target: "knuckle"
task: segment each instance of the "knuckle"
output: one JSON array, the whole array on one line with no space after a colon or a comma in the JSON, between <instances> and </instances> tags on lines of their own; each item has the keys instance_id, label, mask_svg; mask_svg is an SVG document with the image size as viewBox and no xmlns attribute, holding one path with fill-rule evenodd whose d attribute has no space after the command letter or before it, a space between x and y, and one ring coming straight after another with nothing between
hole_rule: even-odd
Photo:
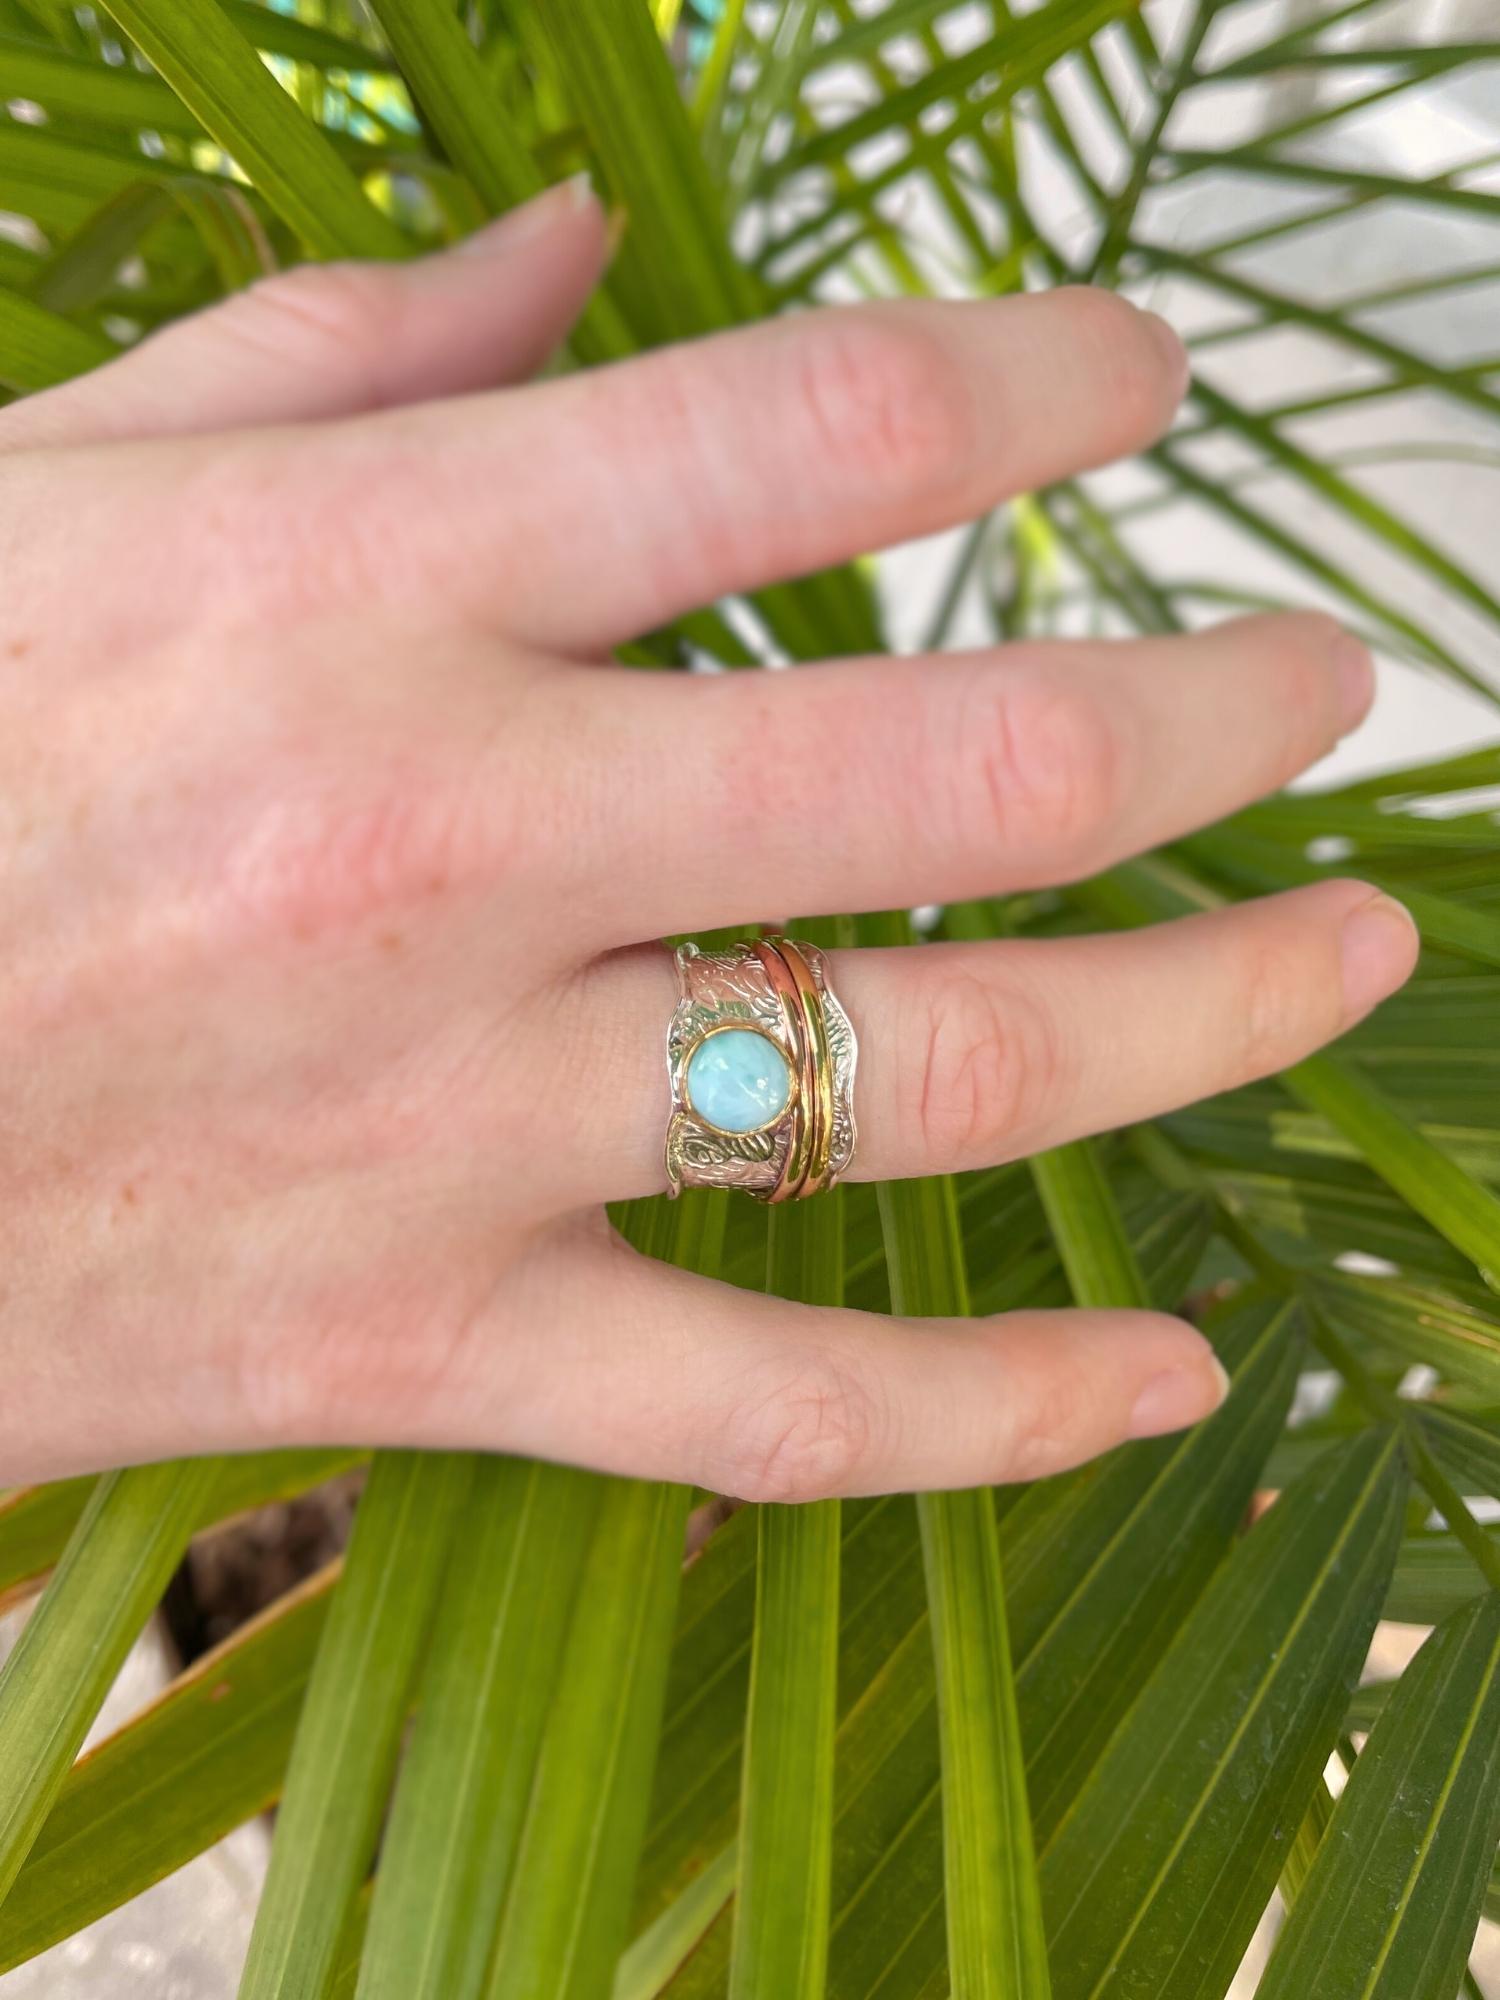
<instances>
[{"instance_id":1,"label":"knuckle","mask_svg":"<svg viewBox=\"0 0 1500 2000\"><path fill-rule=\"evenodd\" d=\"M233 843L223 863L222 887L230 908L254 931L302 943L349 935L383 915L439 897L489 865L478 850L491 844L462 800L443 796L437 787L385 790L357 799L286 792L266 805Z\"/></svg>"},{"instance_id":2,"label":"knuckle","mask_svg":"<svg viewBox=\"0 0 1500 2000\"><path fill-rule=\"evenodd\" d=\"M867 309L836 308L818 315L795 345L800 400L814 444L823 455L854 477L905 490L924 490L952 482L970 431L968 397L961 373L943 344L900 307Z\"/></svg>"},{"instance_id":3,"label":"knuckle","mask_svg":"<svg viewBox=\"0 0 1500 2000\"><path fill-rule=\"evenodd\" d=\"M1333 646L1341 630L1336 620L1323 613L1300 613L1278 619L1272 642L1278 649L1280 671L1275 703L1281 731L1269 783L1279 785L1302 771L1307 764L1330 747L1337 734L1334 722L1330 662Z\"/></svg>"},{"instance_id":4,"label":"knuckle","mask_svg":"<svg viewBox=\"0 0 1500 2000\"><path fill-rule=\"evenodd\" d=\"M224 434L185 454L173 509L192 559L183 587L195 589L193 606L197 621L242 643L263 643L271 629L291 644L292 636L350 604L365 604L390 589L394 512L372 484L370 455L361 432L351 427L336 433L322 426L288 430L244 430ZM266 337L284 368L293 362L285 343L276 344ZM358 373L359 363L340 361L341 372ZM374 389L359 392L374 400Z\"/></svg>"},{"instance_id":5,"label":"knuckle","mask_svg":"<svg viewBox=\"0 0 1500 2000\"><path fill-rule=\"evenodd\" d=\"M383 356L391 347L393 314L400 309L401 289L390 274L373 265L307 263L264 279L233 299L223 314L223 327L234 339L261 355L285 361L288 351L324 353L337 360L342 370L360 377L371 401L377 401Z\"/></svg>"},{"instance_id":6,"label":"knuckle","mask_svg":"<svg viewBox=\"0 0 1500 2000\"><path fill-rule=\"evenodd\" d=\"M1055 1026L1050 1012L1018 984L1002 987L966 971L942 976L927 998L925 1022L912 1045L922 1050L913 1076L914 1096L911 1111L917 1155L938 1171L950 1166L991 1164L1025 1150L1025 1140L1056 1093L1060 1065Z\"/></svg>"},{"instance_id":7,"label":"knuckle","mask_svg":"<svg viewBox=\"0 0 1500 2000\"><path fill-rule=\"evenodd\" d=\"M1084 872L1125 802L1125 747L1122 735L1082 684L1055 673L1017 669L981 694L982 715L959 716L962 755L977 763L976 782L965 789L977 807L980 824L964 831L990 852L998 836L1002 849L1014 854L1044 854L1050 865Z\"/></svg>"},{"instance_id":8,"label":"knuckle","mask_svg":"<svg viewBox=\"0 0 1500 2000\"><path fill-rule=\"evenodd\" d=\"M379 1324L357 1319L340 1299L315 1312L293 1314L277 1329L247 1328L238 1342L234 1396L253 1437L267 1444L307 1444L327 1434L330 1420L381 1430L396 1412L409 1412L428 1395L438 1372L438 1346L427 1341L427 1321L396 1324L384 1313Z\"/></svg>"},{"instance_id":9,"label":"knuckle","mask_svg":"<svg viewBox=\"0 0 1500 2000\"><path fill-rule=\"evenodd\" d=\"M846 1361L824 1350L800 1357L794 1375L776 1379L768 1393L748 1399L733 1413L724 1442L725 1485L735 1497L755 1502L780 1504L805 1502L845 1493L857 1486L880 1432L879 1414L872 1388Z\"/></svg>"},{"instance_id":10,"label":"knuckle","mask_svg":"<svg viewBox=\"0 0 1500 2000\"><path fill-rule=\"evenodd\" d=\"M266 1315L247 1319L234 1347L234 1395L253 1433L269 1445L325 1443L330 1437L387 1438L415 1433L473 1398L499 1323L503 1325L524 1252L519 1241L493 1235L470 1255L437 1258L416 1252L394 1216L384 1219L384 1250L369 1250L360 1270L295 1282L273 1300Z\"/></svg>"},{"instance_id":11,"label":"knuckle","mask_svg":"<svg viewBox=\"0 0 1500 2000\"><path fill-rule=\"evenodd\" d=\"M1107 1387L1078 1371L1048 1369L1033 1389L1027 1413L1008 1441L1003 1469L999 1476L1007 1484L1052 1476L1090 1456L1116 1431L1110 1420L1111 1395Z\"/></svg>"},{"instance_id":12,"label":"knuckle","mask_svg":"<svg viewBox=\"0 0 1500 2000\"><path fill-rule=\"evenodd\" d=\"M1319 977L1306 952L1290 940L1269 941L1262 937L1247 945L1240 989L1243 995L1237 1079L1251 1079L1275 1072L1297 1057L1308 1045L1338 1032L1340 985L1337 976Z\"/></svg>"},{"instance_id":13,"label":"knuckle","mask_svg":"<svg viewBox=\"0 0 1500 2000\"><path fill-rule=\"evenodd\" d=\"M1073 1461L1075 1454L1073 1441L1080 1427L1079 1402L1088 1395L1087 1386L1070 1380L1065 1384L1049 1381L1039 1392L1025 1419L1009 1439L1001 1478L1006 1483L1017 1483L1047 1476Z\"/></svg>"},{"instance_id":14,"label":"knuckle","mask_svg":"<svg viewBox=\"0 0 1500 2000\"><path fill-rule=\"evenodd\" d=\"M254 1336L247 1329L237 1340L234 1355L234 1399L252 1437L266 1446L300 1443L316 1435L334 1410L346 1410L356 1389L365 1396L383 1371L384 1353L373 1370L359 1373L349 1328L342 1322L325 1321L311 1326L297 1326L295 1339L282 1329L271 1335L262 1326Z\"/></svg>"}]
</instances>

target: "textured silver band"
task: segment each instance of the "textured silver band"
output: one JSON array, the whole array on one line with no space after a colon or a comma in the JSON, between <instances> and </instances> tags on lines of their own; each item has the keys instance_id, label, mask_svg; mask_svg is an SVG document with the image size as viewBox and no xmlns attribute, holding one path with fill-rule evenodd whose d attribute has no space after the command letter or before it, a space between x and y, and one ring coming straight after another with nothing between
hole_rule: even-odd
<instances>
[{"instance_id":1,"label":"textured silver band","mask_svg":"<svg viewBox=\"0 0 1500 2000\"><path fill-rule=\"evenodd\" d=\"M856 1139L853 1099L857 1044L848 1016L830 988L825 955L813 945L772 937L757 943L708 952L689 942L675 951L681 996L667 1028L667 1059L672 1102L664 1151L670 1194L687 1187L737 1188L768 1202L796 1198L832 1187L849 1166ZM783 1052L795 1081L792 1098L774 1124L755 1132L728 1132L710 1124L694 1111L687 1092L687 1065L705 1037L731 1026L760 1032Z\"/></svg>"}]
</instances>

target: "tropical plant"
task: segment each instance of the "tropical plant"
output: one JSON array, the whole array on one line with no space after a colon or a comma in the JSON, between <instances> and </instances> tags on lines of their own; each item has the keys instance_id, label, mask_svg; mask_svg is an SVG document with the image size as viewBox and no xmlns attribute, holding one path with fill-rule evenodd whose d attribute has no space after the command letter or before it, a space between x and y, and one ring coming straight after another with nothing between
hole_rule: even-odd
<instances>
[{"instance_id":1,"label":"tropical plant","mask_svg":"<svg viewBox=\"0 0 1500 2000\"><path fill-rule=\"evenodd\" d=\"M793 1212L705 1197L634 1205L619 1221L643 1249L752 1286L927 1315L1063 1302L1196 1304L1234 1383L1212 1422L1025 1489L731 1511L689 1491L497 1458L378 1453L345 1558L193 1664L156 1703L74 1762L104 1693L196 1532L348 1468L350 1454L302 1453L146 1467L9 1494L0 1506L0 1591L41 1596L0 1678L0 1966L34 1956L279 1801L270 1869L241 1990L246 2000L628 2000L728 1993L736 2000L1097 2000L1223 1996L1272 1898L1289 1911L1258 1989L1264 2000L1447 2000L1480 1990L1465 1965L1500 1840L1500 1543L1481 1502L1500 1500L1500 836L1484 790L1500 782L1500 745L1316 795L1289 796L1063 893L946 909L947 934L1118 926L1351 868L1404 899L1426 938L1418 979L1348 1041L1277 1079L1122 1135L974 1177L858 1189ZM1500 201L1482 156L1419 180L1371 163L1358 121L1500 59L1500 41L1438 42L1374 0L1269 18L1259 0L1052 0L1033 8L923 0L467 0L106 0L0 0L1 382L21 394L102 361L122 342L299 256L403 256L586 166L625 220L621 248L570 354L585 366L831 293L998 292L1064 280L1173 281L1197 317L1188 412L1128 486L1105 477L1037 494L961 537L922 642L1053 629L1165 630L1224 606L1316 596L1400 658L1495 700L1480 664L1500 633L1492 585L1404 512L1390 474L1427 452L1493 477L1500 356L1430 351L1403 331L1413 307L1481 297ZM642 669L875 648L902 615L862 566L703 610L630 649ZM1297 333L1324 362L1323 387L1268 405L1244 359L1274 333ZM1404 277L1353 292L1339 266L1403 216L1423 225ZM1400 1679L1354 1688L1379 1619L1437 1627ZM1341 417L1416 409L1430 439L1349 448ZM910 938L900 914L824 923L823 937Z\"/></svg>"}]
</instances>

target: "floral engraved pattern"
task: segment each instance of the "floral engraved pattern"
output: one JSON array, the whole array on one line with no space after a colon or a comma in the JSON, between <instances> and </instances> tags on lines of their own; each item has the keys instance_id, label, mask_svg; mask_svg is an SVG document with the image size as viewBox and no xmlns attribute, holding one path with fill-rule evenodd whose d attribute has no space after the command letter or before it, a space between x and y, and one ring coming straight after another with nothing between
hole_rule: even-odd
<instances>
[{"instance_id":1,"label":"floral engraved pattern","mask_svg":"<svg viewBox=\"0 0 1500 2000\"><path fill-rule=\"evenodd\" d=\"M822 958L820 953L814 965L823 998L827 1039L834 1078L833 1101L834 1107L830 1164L832 1176L836 1179L846 1171L852 1159L857 1134L853 1112L853 1090L856 1054L855 1036L847 1014L827 986Z\"/></svg>"}]
</instances>

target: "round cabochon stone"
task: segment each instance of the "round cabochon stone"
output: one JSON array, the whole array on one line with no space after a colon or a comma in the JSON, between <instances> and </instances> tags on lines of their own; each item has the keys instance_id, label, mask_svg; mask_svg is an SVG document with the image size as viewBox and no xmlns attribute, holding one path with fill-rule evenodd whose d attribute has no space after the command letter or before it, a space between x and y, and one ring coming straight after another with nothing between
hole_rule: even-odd
<instances>
[{"instance_id":1,"label":"round cabochon stone","mask_svg":"<svg viewBox=\"0 0 1500 2000\"><path fill-rule=\"evenodd\" d=\"M791 1093L791 1071L786 1055L767 1036L750 1029L723 1029L706 1037L693 1052L686 1067L686 1094L693 1111L708 1124L723 1132L744 1133L769 1125L787 1108Z\"/></svg>"}]
</instances>

